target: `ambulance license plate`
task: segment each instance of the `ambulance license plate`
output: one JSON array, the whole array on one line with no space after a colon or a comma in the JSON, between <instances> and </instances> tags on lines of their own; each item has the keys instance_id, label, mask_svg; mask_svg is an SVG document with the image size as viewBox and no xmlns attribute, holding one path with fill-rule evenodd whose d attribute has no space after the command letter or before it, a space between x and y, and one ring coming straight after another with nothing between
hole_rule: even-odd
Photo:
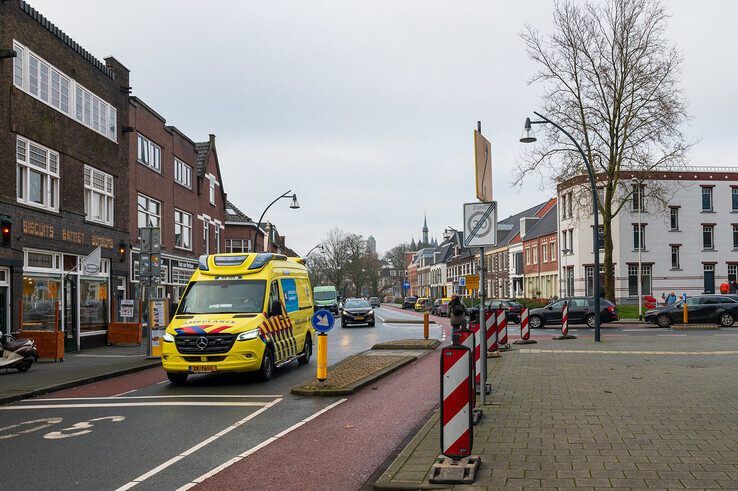
<instances>
[{"instance_id":1,"label":"ambulance license plate","mask_svg":"<svg viewBox=\"0 0 738 491\"><path fill-rule=\"evenodd\" d=\"M190 371L193 373L200 373L213 372L217 371L217 366L215 365L200 365L198 366L190 366Z\"/></svg>"}]
</instances>

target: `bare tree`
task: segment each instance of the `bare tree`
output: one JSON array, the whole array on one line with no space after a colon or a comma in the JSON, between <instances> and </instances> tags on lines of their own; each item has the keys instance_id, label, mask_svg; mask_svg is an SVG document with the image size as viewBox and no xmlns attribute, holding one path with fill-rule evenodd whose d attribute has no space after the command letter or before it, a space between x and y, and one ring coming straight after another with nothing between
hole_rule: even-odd
<instances>
[{"instance_id":1,"label":"bare tree","mask_svg":"<svg viewBox=\"0 0 738 491\"><path fill-rule=\"evenodd\" d=\"M409 244L405 243L401 243L388 250L384 255L384 259L391 265L393 269L400 271L405 270L407 266L406 253L412 250Z\"/></svg>"},{"instance_id":2,"label":"bare tree","mask_svg":"<svg viewBox=\"0 0 738 491\"><path fill-rule=\"evenodd\" d=\"M557 3L554 12L554 33L546 37L529 25L522 35L529 55L540 68L530 83L541 82L545 87L542 105L547 117L561 125L578 140L594 169L598 186L602 188L598 205L603 224L605 296L614 301L612 220L625 206L633 192L629 179L635 176L647 184L646 195L654 203L668 202L668 190L648 178L655 173L683 164L692 145L679 128L689 118L678 82L682 55L664 38L668 15L661 4L654 0L605 0L601 2L581 2L564 1ZM547 126L544 145L538 146L524 157L514 179L517 185L530 173L566 179L585 173L584 163L573 144L553 127ZM588 202L587 194L580 195L579 204Z\"/></svg>"},{"instance_id":3,"label":"bare tree","mask_svg":"<svg viewBox=\"0 0 738 491\"><path fill-rule=\"evenodd\" d=\"M328 234L323 242L323 252L317 256L315 260L316 268L322 276L332 284L345 296L346 290L346 283L348 276L349 257L347 247L348 234L339 228L334 228Z\"/></svg>"},{"instance_id":4,"label":"bare tree","mask_svg":"<svg viewBox=\"0 0 738 491\"><path fill-rule=\"evenodd\" d=\"M367 283L369 276L365 259L367 254L366 239L362 236L357 234L349 233L347 235L345 244L348 258L347 267L347 275L353 284L353 288L355 296L360 296L363 288Z\"/></svg>"}]
</instances>

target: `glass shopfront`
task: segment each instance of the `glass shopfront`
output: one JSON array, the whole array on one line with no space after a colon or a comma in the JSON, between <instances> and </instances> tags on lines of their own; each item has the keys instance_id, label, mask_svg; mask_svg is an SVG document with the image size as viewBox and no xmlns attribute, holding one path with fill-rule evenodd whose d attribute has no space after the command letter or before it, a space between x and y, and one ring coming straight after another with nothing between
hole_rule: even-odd
<instances>
[{"instance_id":1,"label":"glass shopfront","mask_svg":"<svg viewBox=\"0 0 738 491\"><path fill-rule=\"evenodd\" d=\"M79 282L80 316L80 334L83 335L98 331L102 331L107 329L108 319L108 282L107 278L102 279L82 277Z\"/></svg>"},{"instance_id":2,"label":"glass shopfront","mask_svg":"<svg viewBox=\"0 0 738 491\"><path fill-rule=\"evenodd\" d=\"M61 298L61 284L60 275L54 276L29 275L23 275L22 312L22 330L54 330L56 327L54 323L58 318L56 314L56 307Z\"/></svg>"}]
</instances>

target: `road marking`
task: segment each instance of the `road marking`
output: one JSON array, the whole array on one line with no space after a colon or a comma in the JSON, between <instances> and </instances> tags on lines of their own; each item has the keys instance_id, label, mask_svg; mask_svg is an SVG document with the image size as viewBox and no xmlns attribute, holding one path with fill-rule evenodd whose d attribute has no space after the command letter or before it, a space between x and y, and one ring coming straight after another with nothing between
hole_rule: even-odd
<instances>
[{"instance_id":1,"label":"road marking","mask_svg":"<svg viewBox=\"0 0 738 491\"><path fill-rule=\"evenodd\" d=\"M43 398L33 399L33 401L40 401L44 402L55 401L83 401L87 400L91 401L98 400L118 400L122 399L126 400L131 399L162 399L195 398L270 398L282 398L283 395L268 394L262 395L255 394L247 395L176 395L158 396L154 395L150 396L133 396L121 398L117 396L89 397L69 398Z\"/></svg>"},{"instance_id":2,"label":"road marking","mask_svg":"<svg viewBox=\"0 0 738 491\"><path fill-rule=\"evenodd\" d=\"M70 427L62 429L63 430L48 433L43 436L44 439L61 439L83 435L91 433L94 426L92 423L102 421L121 422L125 420L125 416L108 416L91 419L87 421L76 423ZM72 431L74 430L80 430L78 431Z\"/></svg>"},{"instance_id":3,"label":"road marking","mask_svg":"<svg viewBox=\"0 0 738 491\"><path fill-rule=\"evenodd\" d=\"M6 406L0 407L0 410L57 409L74 408L115 408L124 407L177 406L197 406L220 407L260 407L267 406L271 403L247 401L236 402L222 401L209 401L205 402L195 401L155 401L151 402L130 402L108 403L57 404L12 406Z\"/></svg>"},{"instance_id":4,"label":"road marking","mask_svg":"<svg viewBox=\"0 0 738 491\"><path fill-rule=\"evenodd\" d=\"M133 389L131 390L117 394L113 397L118 397L132 393L137 391L139 389Z\"/></svg>"},{"instance_id":5,"label":"road marking","mask_svg":"<svg viewBox=\"0 0 738 491\"><path fill-rule=\"evenodd\" d=\"M22 434L26 434L46 428L54 424L60 423L63 419L58 417L46 418L33 420L20 423L0 428L0 433L4 431L32 424L41 423L43 424L19 431L18 432L5 435L0 435L0 440L12 438Z\"/></svg>"},{"instance_id":6,"label":"road marking","mask_svg":"<svg viewBox=\"0 0 738 491\"><path fill-rule=\"evenodd\" d=\"M654 331L655 328L639 328L635 329L622 329L623 332L650 332Z\"/></svg>"},{"instance_id":7,"label":"road marking","mask_svg":"<svg viewBox=\"0 0 738 491\"><path fill-rule=\"evenodd\" d=\"M286 429L274 436L262 442L248 450L218 466L190 482L177 489L177 491L185 491L201 483L214 475L257 451L291 432L296 429L346 401L347 399L343 398L311 415ZM117 491L123 491L121 488Z\"/></svg>"},{"instance_id":8,"label":"road marking","mask_svg":"<svg viewBox=\"0 0 738 491\"><path fill-rule=\"evenodd\" d=\"M124 491L131 488L153 476L187 456L218 439L224 435L244 424L283 400L281 397L267 404L263 407L224 429L187 450L166 461L153 469L117 489L117 491Z\"/></svg>"},{"instance_id":9,"label":"road marking","mask_svg":"<svg viewBox=\"0 0 738 491\"><path fill-rule=\"evenodd\" d=\"M663 336L670 337L674 336L685 337L689 335L685 334L679 334L673 333L675 334L657 334L657 336Z\"/></svg>"},{"instance_id":10,"label":"road marking","mask_svg":"<svg viewBox=\"0 0 738 491\"><path fill-rule=\"evenodd\" d=\"M384 318L383 318L377 314L375 312L375 315L378 319L384 323L385 322Z\"/></svg>"}]
</instances>

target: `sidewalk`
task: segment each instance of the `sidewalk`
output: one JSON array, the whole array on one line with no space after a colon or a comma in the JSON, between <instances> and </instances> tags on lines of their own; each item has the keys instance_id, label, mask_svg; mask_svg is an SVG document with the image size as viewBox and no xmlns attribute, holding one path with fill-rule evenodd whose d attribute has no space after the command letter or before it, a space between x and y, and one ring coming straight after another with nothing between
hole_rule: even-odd
<instances>
[{"instance_id":1,"label":"sidewalk","mask_svg":"<svg viewBox=\"0 0 738 491\"><path fill-rule=\"evenodd\" d=\"M591 340L556 341L544 340L488 360L493 393L481 424L475 428L473 452L483 459L473 486L479 489L536 487L557 488L695 488L738 489L738 343L734 335L694 337L632 337L594 344ZM428 474L439 449L439 427L437 411L374 485L379 489L415 489L429 487Z\"/></svg>"},{"instance_id":2,"label":"sidewalk","mask_svg":"<svg viewBox=\"0 0 738 491\"><path fill-rule=\"evenodd\" d=\"M88 349L78 353L67 353L64 362L39 361L34 363L28 372L20 373L13 369L0 369L0 404L6 403L54 391L77 386L161 365L160 359L146 359L146 344L139 346L113 346Z\"/></svg>"}]
</instances>

